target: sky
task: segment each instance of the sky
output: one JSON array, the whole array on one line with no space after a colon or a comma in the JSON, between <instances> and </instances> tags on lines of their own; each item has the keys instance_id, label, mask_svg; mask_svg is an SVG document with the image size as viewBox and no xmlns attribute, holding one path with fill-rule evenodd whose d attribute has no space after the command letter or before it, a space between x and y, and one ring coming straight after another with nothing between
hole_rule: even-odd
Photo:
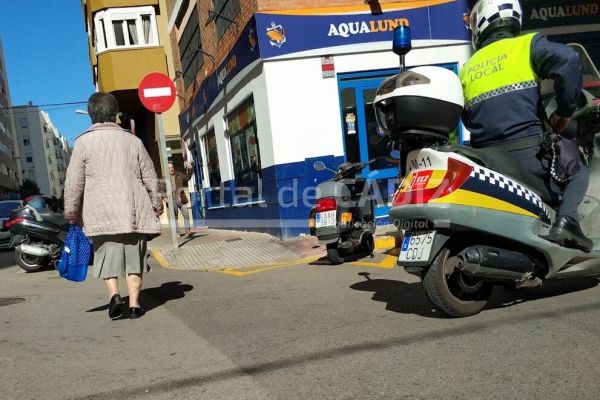
<instances>
[{"instance_id":1,"label":"sky","mask_svg":"<svg viewBox=\"0 0 600 400\"><path fill-rule=\"evenodd\" d=\"M53 123L60 133L67 138L72 147L75 137L91 124L89 116L75 113L75 109L86 109L86 101L95 90L93 83L87 43L87 35L80 0L0 0L0 38L3 44L11 102L13 106L26 104L30 101L48 113ZM70 105L42 106L48 104L67 103L82 102L82 104Z\"/></svg>"}]
</instances>

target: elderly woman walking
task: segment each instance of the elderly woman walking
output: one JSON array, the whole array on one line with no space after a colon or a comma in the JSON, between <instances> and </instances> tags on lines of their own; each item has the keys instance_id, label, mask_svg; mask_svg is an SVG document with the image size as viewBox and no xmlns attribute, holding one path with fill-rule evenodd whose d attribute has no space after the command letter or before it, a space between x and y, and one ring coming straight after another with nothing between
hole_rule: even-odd
<instances>
[{"instance_id":1,"label":"elderly woman walking","mask_svg":"<svg viewBox=\"0 0 600 400\"><path fill-rule=\"evenodd\" d=\"M118 277L125 276L129 295L129 318L139 318L144 312L139 302L143 274L146 264L147 237L161 234L158 216L164 211L158 189L158 180L151 160L140 139L115 123L118 111L118 102L112 94L100 92L92 95L88 101L88 109L93 125L77 138L66 176L64 199L65 218L72 223L80 223L87 236L91 238L94 248L93 275L104 280L109 294L109 318L116 319L123 315L124 302L119 293Z\"/></svg>"}]
</instances>

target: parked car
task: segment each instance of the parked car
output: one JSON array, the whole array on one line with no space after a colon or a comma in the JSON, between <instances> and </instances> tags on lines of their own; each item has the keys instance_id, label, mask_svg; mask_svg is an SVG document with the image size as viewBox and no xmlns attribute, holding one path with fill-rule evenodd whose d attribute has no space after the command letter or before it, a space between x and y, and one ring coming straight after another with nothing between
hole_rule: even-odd
<instances>
[{"instance_id":1,"label":"parked car","mask_svg":"<svg viewBox=\"0 0 600 400\"><path fill-rule=\"evenodd\" d=\"M4 222L9 218L12 211L20 207L24 204L22 200L0 200L0 222L1 226L0 233L0 249L5 249L9 248L9 243L12 236L11 232L4 228Z\"/></svg>"}]
</instances>

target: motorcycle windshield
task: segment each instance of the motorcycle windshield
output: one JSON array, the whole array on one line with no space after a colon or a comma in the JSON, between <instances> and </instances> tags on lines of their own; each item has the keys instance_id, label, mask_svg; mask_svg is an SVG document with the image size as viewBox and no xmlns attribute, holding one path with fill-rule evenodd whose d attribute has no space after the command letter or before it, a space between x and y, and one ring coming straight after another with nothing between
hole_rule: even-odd
<instances>
[{"instance_id":1,"label":"motorcycle windshield","mask_svg":"<svg viewBox=\"0 0 600 400\"><path fill-rule=\"evenodd\" d=\"M572 43L567 45L579 54L582 66L582 70L583 88L589 92L597 98L600 98L600 74L591 59L588 53L582 45L576 43ZM544 98L551 96L554 92L554 81L550 79L542 81L540 89L541 93Z\"/></svg>"}]
</instances>

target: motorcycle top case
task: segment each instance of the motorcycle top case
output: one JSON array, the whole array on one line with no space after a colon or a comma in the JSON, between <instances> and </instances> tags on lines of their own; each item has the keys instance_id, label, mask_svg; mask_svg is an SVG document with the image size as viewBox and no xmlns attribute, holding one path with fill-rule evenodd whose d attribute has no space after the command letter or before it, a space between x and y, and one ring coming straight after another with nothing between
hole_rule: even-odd
<instances>
[{"instance_id":1,"label":"motorcycle top case","mask_svg":"<svg viewBox=\"0 0 600 400\"><path fill-rule=\"evenodd\" d=\"M60 276L68 280L78 282L83 282L86 278L89 264L91 259L92 251L92 246L89 240L80 227L75 225L70 225L57 267Z\"/></svg>"}]
</instances>

